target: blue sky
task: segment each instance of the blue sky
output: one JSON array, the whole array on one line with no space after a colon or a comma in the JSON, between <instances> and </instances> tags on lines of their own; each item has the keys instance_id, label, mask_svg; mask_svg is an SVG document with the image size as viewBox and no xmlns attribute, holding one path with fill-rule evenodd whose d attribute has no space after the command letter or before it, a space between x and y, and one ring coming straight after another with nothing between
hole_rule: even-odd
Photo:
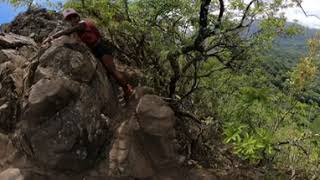
<instances>
[{"instance_id":1,"label":"blue sky","mask_svg":"<svg viewBox=\"0 0 320 180\"><path fill-rule=\"evenodd\" d=\"M16 8L7 3L1 2L0 3L0 24L11 22L15 17L17 15L21 12L25 11L27 9L24 7ZM39 5L42 6L46 6L48 0L35 0L34 2ZM50 0L50 2L54 3L58 2L62 3L66 1L64 0Z\"/></svg>"},{"instance_id":2,"label":"blue sky","mask_svg":"<svg viewBox=\"0 0 320 180\"><path fill-rule=\"evenodd\" d=\"M0 3L0 24L7 23L13 20L16 15L20 12L25 10L25 8L15 8L10 5L6 3Z\"/></svg>"}]
</instances>

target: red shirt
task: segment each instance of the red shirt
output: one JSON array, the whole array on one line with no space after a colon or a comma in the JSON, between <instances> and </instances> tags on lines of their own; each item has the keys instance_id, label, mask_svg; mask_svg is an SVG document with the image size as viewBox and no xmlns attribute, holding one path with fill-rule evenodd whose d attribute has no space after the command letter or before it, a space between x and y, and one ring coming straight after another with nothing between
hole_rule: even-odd
<instances>
[{"instance_id":1,"label":"red shirt","mask_svg":"<svg viewBox=\"0 0 320 180\"><path fill-rule=\"evenodd\" d=\"M77 33L79 37L84 43L90 47L92 47L96 45L97 43L101 38L102 37L99 31L95 25L91 22L87 20L83 20L79 22L79 23L84 25L85 29L84 31L77 32Z\"/></svg>"}]
</instances>

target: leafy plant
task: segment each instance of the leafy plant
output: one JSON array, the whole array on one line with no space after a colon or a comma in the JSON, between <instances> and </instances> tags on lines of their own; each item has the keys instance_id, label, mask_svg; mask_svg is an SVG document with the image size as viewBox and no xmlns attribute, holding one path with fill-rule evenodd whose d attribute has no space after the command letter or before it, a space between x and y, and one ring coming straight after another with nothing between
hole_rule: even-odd
<instances>
[{"instance_id":1,"label":"leafy plant","mask_svg":"<svg viewBox=\"0 0 320 180\"><path fill-rule=\"evenodd\" d=\"M224 130L225 139L224 140L225 143L229 143L233 145L234 153L238 155L245 160L249 160L250 162L255 163L259 162L259 160L263 159L265 155L269 155L273 154L273 147L271 141L271 136L263 129L258 129L256 133L250 132L248 132L249 129L247 125L241 124L229 123L225 125Z\"/></svg>"}]
</instances>

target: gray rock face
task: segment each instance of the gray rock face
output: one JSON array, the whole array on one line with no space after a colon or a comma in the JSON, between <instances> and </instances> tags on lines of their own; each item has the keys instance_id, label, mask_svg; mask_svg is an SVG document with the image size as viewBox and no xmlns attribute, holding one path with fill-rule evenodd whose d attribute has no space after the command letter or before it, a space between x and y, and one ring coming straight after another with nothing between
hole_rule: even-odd
<instances>
[{"instance_id":1,"label":"gray rock face","mask_svg":"<svg viewBox=\"0 0 320 180\"><path fill-rule=\"evenodd\" d=\"M105 120L100 116L103 114L111 118L114 116L118 108L116 96L108 78L101 64L97 62L88 49L82 44L67 44L69 37L63 37L61 40L55 41L44 53L39 55L38 62L34 66L33 71L29 71L26 78L30 83L29 87L25 87L23 106L21 112L21 121L15 136L17 148L23 151L39 165L54 169L79 171L92 165L97 158L106 141L109 132Z\"/></svg>"},{"instance_id":2,"label":"gray rock face","mask_svg":"<svg viewBox=\"0 0 320 180\"><path fill-rule=\"evenodd\" d=\"M29 58L35 55L36 49L35 42L30 38L25 37L10 33L4 36L0 36L0 130L7 133L13 131L15 126L18 121L18 118L20 110L19 98L22 96L23 90L23 81L25 73L25 69L29 64Z\"/></svg>"},{"instance_id":3,"label":"gray rock face","mask_svg":"<svg viewBox=\"0 0 320 180\"><path fill-rule=\"evenodd\" d=\"M80 171L93 165L99 155L103 154L102 150L104 146L109 144L112 140L109 136L112 132L108 129L105 117L110 121L119 111L117 96L109 79L104 68L93 56L87 47L71 38L63 37L54 41L48 49L38 48L32 39L10 33L0 37L1 46L0 53L0 131L14 133L13 143L17 149L25 154L31 162L39 167L44 167L48 169Z\"/></svg>"},{"instance_id":4,"label":"gray rock face","mask_svg":"<svg viewBox=\"0 0 320 180\"><path fill-rule=\"evenodd\" d=\"M36 46L36 44L33 40L33 39L26 37L10 33L4 36L0 36L0 46L3 48L15 48L25 46L27 45Z\"/></svg>"},{"instance_id":5,"label":"gray rock face","mask_svg":"<svg viewBox=\"0 0 320 180\"><path fill-rule=\"evenodd\" d=\"M7 28L8 30L9 31L20 35L32 37L36 42L40 42L55 30L59 29L61 27L62 21L62 15L58 13L54 12L48 13L46 9L29 9L28 11L20 14L11 22Z\"/></svg>"},{"instance_id":6,"label":"gray rock face","mask_svg":"<svg viewBox=\"0 0 320 180\"><path fill-rule=\"evenodd\" d=\"M145 93L141 93L142 97L138 99L138 104L134 113L134 116L121 124L117 130L116 139L109 154L110 164L109 174L115 174L120 173L129 175L136 178L151 178L157 176L159 169L172 167L177 165L177 159L178 155L175 150L173 141L175 137L174 127L175 119L174 113L172 110L159 96L151 95L142 95Z\"/></svg>"},{"instance_id":7,"label":"gray rock face","mask_svg":"<svg viewBox=\"0 0 320 180\"><path fill-rule=\"evenodd\" d=\"M15 168L10 168L0 173L0 179L3 180L25 180L24 176L21 173L19 169Z\"/></svg>"},{"instance_id":8,"label":"gray rock face","mask_svg":"<svg viewBox=\"0 0 320 180\"><path fill-rule=\"evenodd\" d=\"M173 128L175 122L175 118L173 110L159 97L154 95L147 95L142 97L138 105L136 110L139 123L144 132L145 132L151 135L162 136L166 136Z\"/></svg>"}]
</instances>

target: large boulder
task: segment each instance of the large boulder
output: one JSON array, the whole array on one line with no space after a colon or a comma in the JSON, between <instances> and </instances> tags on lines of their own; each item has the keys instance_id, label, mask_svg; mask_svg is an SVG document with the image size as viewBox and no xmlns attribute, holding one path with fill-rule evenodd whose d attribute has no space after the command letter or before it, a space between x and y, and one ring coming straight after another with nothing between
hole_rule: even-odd
<instances>
[{"instance_id":1,"label":"large boulder","mask_svg":"<svg viewBox=\"0 0 320 180\"><path fill-rule=\"evenodd\" d=\"M141 98L136 110L137 115L139 122L140 125L143 131L152 135L159 136L164 136L168 135L173 128L175 122L175 118L173 110L159 97L154 95L146 95Z\"/></svg>"},{"instance_id":2,"label":"large boulder","mask_svg":"<svg viewBox=\"0 0 320 180\"><path fill-rule=\"evenodd\" d=\"M31 64L26 79L30 83L25 83L21 115L21 121L15 135L15 143L17 147L31 158L38 165L53 169L80 171L93 165L106 143L109 132L106 121L103 117L113 118L118 110L117 96L110 81L103 67L93 56L85 45L74 41L68 37L63 37L53 42L51 46L38 56L37 63Z\"/></svg>"},{"instance_id":3,"label":"large boulder","mask_svg":"<svg viewBox=\"0 0 320 180\"><path fill-rule=\"evenodd\" d=\"M116 137L109 155L109 160L110 164L109 171L110 175L117 175L121 174L137 178L153 178L159 175L159 169L166 168L172 168L178 166L178 160L177 162L178 155L174 146L175 130L174 132L175 116L173 110L159 96L153 95L144 95L142 92L141 97L137 97L137 103L133 106L137 108L128 111L127 113L131 114L131 117L125 121L117 128Z\"/></svg>"}]
</instances>

